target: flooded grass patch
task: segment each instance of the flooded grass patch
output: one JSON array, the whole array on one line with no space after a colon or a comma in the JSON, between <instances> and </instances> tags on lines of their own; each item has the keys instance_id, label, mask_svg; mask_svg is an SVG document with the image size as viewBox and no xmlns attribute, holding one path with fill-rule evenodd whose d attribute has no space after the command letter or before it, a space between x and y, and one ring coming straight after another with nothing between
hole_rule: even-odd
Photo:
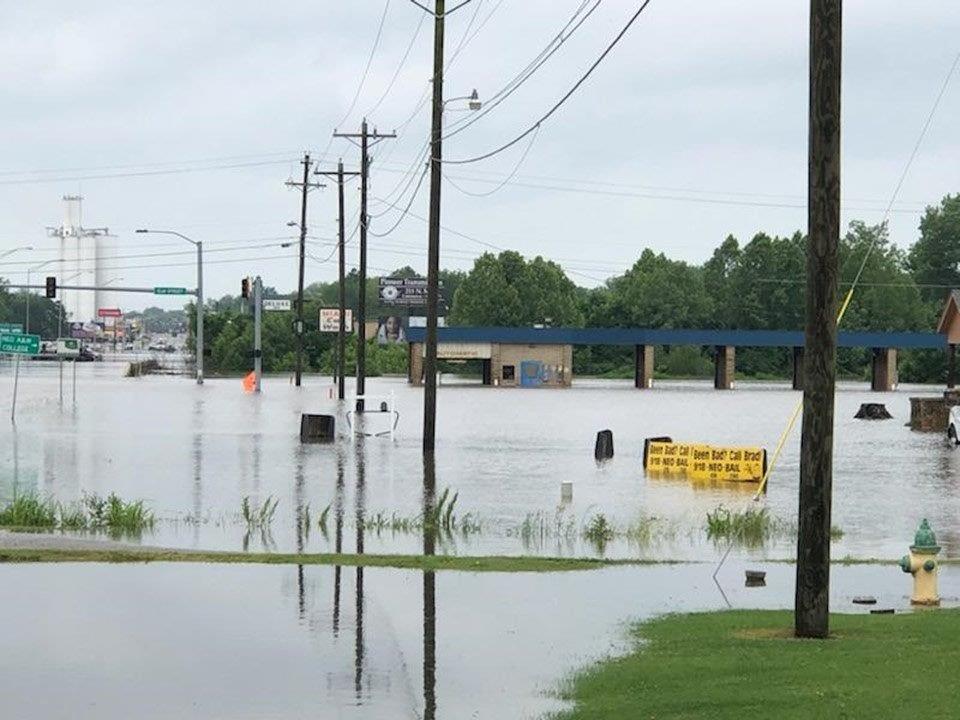
<instances>
[{"instance_id":1,"label":"flooded grass patch","mask_svg":"<svg viewBox=\"0 0 960 720\"><path fill-rule=\"evenodd\" d=\"M767 541L775 539L787 539L796 537L798 531L796 523L782 520L771 514L767 508L747 508L743 510L733 510L722 505L707 513L705 527L708 539L716 541L723 540L736 544L754 548L764 545ZM844 533L842 529L833 525L830 532L831 539L837 540L843 537Z\"/></svg>"},{"instance_id":2,"label":"flooded grass patch","mask_svg":"<svg viewBox=\"0 0 960 720\"><path fill-rule=\"evenodd\" d=\"M94 494L86 494L79 503L65 504L34 494L25 494L16 497L0 511L0 527L15 529L34 530L104 531L116 537L137 536L144 531L153 528L155 521L154 515L141 500L127 501L112 493L105 497Z\"/></svg>"},{"instance_id":3,"label":"flooded grass patch","mask_svg":"<svg viewBox=\"0 0 960 720\"><path fill-rule=\"evenodd\" d=\"M632 717L737 719L748 717L807 718L872 718L954 717L959 699L954 672L960 664L960 648L955 641L960 610L880 616L864 615L832 615L830 640L796 640L792 634L793 614L785 611L739 611L670 615L633 627L634 647L627 656L601 661L571 678L559 694L575 706L557 716L562 720L585 720Z\"/></svg>"}]
</instances>

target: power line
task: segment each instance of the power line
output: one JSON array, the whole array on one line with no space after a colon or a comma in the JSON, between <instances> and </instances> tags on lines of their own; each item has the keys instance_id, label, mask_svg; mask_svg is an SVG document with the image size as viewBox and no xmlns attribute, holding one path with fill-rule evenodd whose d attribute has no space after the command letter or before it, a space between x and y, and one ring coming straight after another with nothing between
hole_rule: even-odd
<instances>
[{"instance_id":1,"label":"power line","mask_svg":"<svg viewBox=\"0 0 960 720\"><path fill-rule=\"evenodd\" d=\"M522 166L539 133L539 127L537 131L532 134L529 143L523 152L513 170L504 180L496 185L490 190L483 192L476 192L470 191L458 185L445 173L443 175L450 185L460 192L466 195L476 197L487 197L497 192L510 182Z\"/></svg>"},{"instance_id":2,"label":"power line","mask_svg":"<svg viewBox=\"0 0 960 720\"><path fill-rule=\"evenodd\" d=\"M651 0L645 0L638 9L602 53L569 90L543 115L526 130L516 137L498 148L478 156L470 158L455 160L443 160L442 162L450 164L465 164L482 161L491 157L511 147L530 134L557 111L579 88L591 75L618 43L651 2Z\"/></svg>"},{"instance_id":3,"label":"power line","mask_svg":"<svg viewBox=\"0 0 960 720\"><path fill-rule=\"evenodd\" d=\"M134 177L144 177L202 172L214 170L224 170L286 164L289 159L279 160L214 165L192 168L179 168L122 172L86 175L34 178L26 178L10 180L0 180L0 185L24 185L63 182L71 182Z\"/></svg>"},{"instance_id":4,"label":"power line","mask_svg":"<svg viewBox=\"0 0 960 720\"><path fill-rule=\"evenodd\" d=\"M545 48L522 70L502 88L496 93L485 101L482 110L461 121L453 123L450 130L443 136L443 140L454 136L478 121L498 106L530 79L563 45L582 25L600 5L601 0L596 0L584 16L577 21L580 14L590 1L584 0L557 35L553 37Z\"/></svg>"},{"instance_id":5,"label":"power line","mask_svg":"<svg viewBox=\"0 0 960 720\"><path fill-rule=\"evenodd\" d=\"M383 233L377 233L369 230L370 234L376 237L386 237L396 230L405 218L418 194L422 185L423 179L427 176L428 167L425 166L406 206L395 223L390 229Z\"/></svg>"},{"instance_id":6,"label":"power line","mask_svg":"<svg viewBox=\"0 0 960 720\"><path fill-rule=\"evenodd\" d=\"M421 15L412 37L401 59L396 68L392 77L383 93L376 103L366 112L367 116L372 115L380 106L392 89L414 46L424 23L426 19L426 15Z\"/></svg>"}]
</instances>

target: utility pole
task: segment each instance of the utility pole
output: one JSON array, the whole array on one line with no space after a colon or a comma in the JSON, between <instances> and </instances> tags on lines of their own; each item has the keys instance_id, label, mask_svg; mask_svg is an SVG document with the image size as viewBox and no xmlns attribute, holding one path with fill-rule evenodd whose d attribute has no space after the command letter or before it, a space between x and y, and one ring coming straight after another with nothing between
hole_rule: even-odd
<instances>
[{"instance_id":1,"label":"utility pole","mask_svg":"<svg viewBox=\"0 0 960 720\"><path fill-rule=\"evenodd\" d=\"M255 389L258 394L261 390L262 364L262 281L259 275L254 280L253 294L254 312L254 347L253 351L254 359Z\"/></svg>"},{"instance_id":2,"label":"utility pole","mask_svg":"<svg viewBox=\"0 0 960 720\"><path fill-rule=\"evenodd\" d=\"M367 192L370 160L368 152L370 147L383 139L396 138L396 133L382 134L375 129L370 134L365 117L361 125L361 133L342 133L334 132L334 137L348 138L353 142L360 138L361 162L360 178L361 182L360 239L359 266L358 270L359 280L357 310L358 319L356 375L356 396L356 412L360 413L364 411L365 380L366 310L367 230L369 221L367 210Z\"/></svg>"},{"instance_id":3,"label":"utility pole","mask_svg":"<svg viewBox=\"0 0 960 720\"><path fill-rule=\"evenodd\" d=\"M445 0L435 0L434 19L434 45L432 111L428 242L427 311L424 374L423 452L432 455L435 447L437 390L437 340L441 190L444 39L445 13Z\"/></svg>"},{"instance_id":4,"label":"utility pole","mask_svg":"<svg viewBox=\"0 0 960 720\"><path fill-rule=\"evenodd\" d=\"M309 173L312 162L309 153L305 153L302 161L303 169L303 175L302 182L298 183L290 181L285 182L288 187L301 187L301 208L299 250L299 262L296 327L297 345L295 375L295 385L300 388L303 363L303 335L304 331L303 302L305 264L305 244L307 228L307 201L309 189L323 187L321 184L309 182Z\"/></svg>"},{"instance_id":5,"label":"utility pole","mask_svg":"<svg viewBox=\"0 0 960 720\"><path fill-rule=\"evenodd\" d=\"M345 172L341 158L335 171L322 172L318 170L316 174L336 177L338 189L338 294L339 314L337 364L338 399L342 401L345 397L345 344L346 326L345 307L346 301L345 278L345 218L344 185L346 176L358 176L359 172Z\"/></svg>"},{"instance_id":6,"label":"utility pole","mask_svg":"<svg viewBox=\"0 0 960 720\"><path fill-rule=\"evenodd\" d=\"M798 637L827 638L829 631L829 583L834 407L836 364L838 258L840 222L840 160L841 42L842 0L810 0L810 48L808 222L804 395L800 467L798 552L797 557L795 601L795 633Z\"/></svg>"}]
</instances>

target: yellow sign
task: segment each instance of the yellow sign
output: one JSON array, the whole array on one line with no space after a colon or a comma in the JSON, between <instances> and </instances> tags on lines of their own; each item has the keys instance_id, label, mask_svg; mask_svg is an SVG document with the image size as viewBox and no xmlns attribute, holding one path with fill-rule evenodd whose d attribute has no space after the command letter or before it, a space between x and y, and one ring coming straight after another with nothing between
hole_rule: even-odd
<instances>
[{"instance_id":1,"label":"yellow sign","mask_svg":"<svg viewBox=\"0 0 960 720\"><path fill-rule=\"evenodd\" d=\"M745 447L718 447L702 444L680 443L657 439L646 441L644 456L644 469L650 474L685 476L694 480L704 480L746 482L761 482L766 464L766 452L763 448Z\"/></svg>"}]
</instances>

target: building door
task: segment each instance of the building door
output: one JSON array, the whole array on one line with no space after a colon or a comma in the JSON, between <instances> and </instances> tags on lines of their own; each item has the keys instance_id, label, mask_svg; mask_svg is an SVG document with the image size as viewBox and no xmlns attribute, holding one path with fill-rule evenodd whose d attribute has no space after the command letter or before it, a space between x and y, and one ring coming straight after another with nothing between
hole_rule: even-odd
<instances>
[{"instance_id":1,"label":"building door","mask_svg":"<svg viewBox=\"0 0 960 720\"><path fill-rule=\"evenodd\" d=\"M543 363L539 361L525 360L521 362L521 387L538 387L542 385L544 373Z\"/></svg>"}]
</instances>

